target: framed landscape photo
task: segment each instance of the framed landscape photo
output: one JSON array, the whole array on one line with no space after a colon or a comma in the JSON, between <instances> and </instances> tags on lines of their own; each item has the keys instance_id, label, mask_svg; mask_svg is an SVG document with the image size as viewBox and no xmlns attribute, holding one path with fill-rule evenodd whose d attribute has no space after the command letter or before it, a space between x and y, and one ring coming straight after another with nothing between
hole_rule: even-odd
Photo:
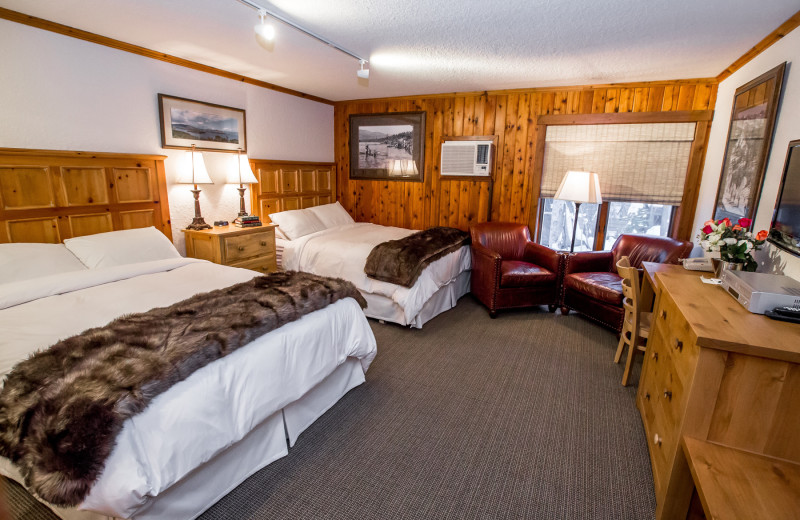
<instances>
[{"instance_id":1,"label":"framed landscape photo","mask_svg":"<svg viewBox=\"0 0 800 520\"><path fill-rule=\"evenodd\" d=\"M380 179L422 182L424 172L425 112L403 112L379 114L358 114L350 115L350 179Z\"/></svg>"},{"instance_id":2,"label":"framed landscape photo","mask_svg":"<svg viewBox=\"0 0 800 520\"><path fill-rule=\"evenodd\" d=\"M736 222L741 218L753 218L763 182L764 173L771 143L786 63L778 66L739 88L735 92L730 125L713 217L716 220L728 217L732 222Z\"/></svg>"},{"instance_id":3,"label":"framed landscape photo","mask_svg":"<svg viewBox=\"0 0 800 520\"><path fill-rule=\"evenodd\" d=\"M170 96L158 93L162 143L162 148L191 149L193 145L199 150L235 152L239 150L246 153L246 132L245 111L241 109Z\"/></svg>"}]
</instances>

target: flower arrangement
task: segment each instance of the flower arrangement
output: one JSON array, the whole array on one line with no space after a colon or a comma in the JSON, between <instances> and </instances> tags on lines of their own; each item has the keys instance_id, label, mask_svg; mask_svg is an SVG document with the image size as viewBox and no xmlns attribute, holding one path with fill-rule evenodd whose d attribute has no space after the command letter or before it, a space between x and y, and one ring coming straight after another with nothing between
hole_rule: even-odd
<instances>
[{"instance_id":1,"label":"flower arrangement","mask_svg":"<svg viewBox=\"0 0 800 520\"><path fill-rule=\"evenodd\" d=\"M709 220L705 223L698 236L701 246L706 252L719 253L719 257L722 261L742 264L745 271L755 271L757 264L752 256L752 252L760 249L769 234L766 230L762 230L755 234L748 230L752 224L751 218L740 218L735 226L729 219L725 218L717 221Z\"/></svg>"}]
</instances>

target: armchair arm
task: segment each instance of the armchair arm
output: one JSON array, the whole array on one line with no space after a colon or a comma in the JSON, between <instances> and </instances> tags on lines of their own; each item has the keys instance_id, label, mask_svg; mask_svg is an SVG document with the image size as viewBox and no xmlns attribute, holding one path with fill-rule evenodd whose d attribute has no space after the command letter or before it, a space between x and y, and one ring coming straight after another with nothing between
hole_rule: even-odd
<instances>
[{"instance_id":1,"label":"armchair arm","mask_svg":"<svg viewBox=\"0 0 800 520\"><path fill-rule=\"evenodd\" d=\"M593 251L589 252L582 252L573 254L567 256L565 271L565 275L580 272L610 272L614 269L613 262L613 253L609 251Z\"/></svg>"},{"instance_id":2,"label":"armchair arm","mask_svg":"<svg viewBox=\"0 0 800 520\"><path fill-rule=\"evenodd\" d=\"M555 251L545 246L529 241L526 244L522 259L523 261L543 267L558 275L560 264L560 255Z\"/></svg>"},{"instance_id":3,"label":"armchair arm","mask_svg":"<svg viewBox=\"0 0 800 520\"><path fill-rule=\"evenodd\" d=\"M499 286L499 282L501 258L499 254L477 243L473 242L471 245L472 267L471 282L471 290L479 299L485 303L492 309L494 306L487 302L493 302L496 290Z\"/></svg>"}]
</instances>

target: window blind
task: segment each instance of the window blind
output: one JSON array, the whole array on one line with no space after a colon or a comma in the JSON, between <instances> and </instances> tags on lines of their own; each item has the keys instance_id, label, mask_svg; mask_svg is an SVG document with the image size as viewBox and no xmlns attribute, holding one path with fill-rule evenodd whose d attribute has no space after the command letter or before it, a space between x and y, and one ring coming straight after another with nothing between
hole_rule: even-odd
<instances>
[{"instance_id":1,"label":"window blind","mask_svg":"<svg viewBox=\"0 0 800 520\"><path fill-rule=\"evenodd\" d=\"M598 173L603 200L614 201L629 201L675 205L681 202L691 147L695 131L695 123L606 124L596 125L548 125L546 132L541 197L553 197L563 177L568 170L590 171Z\"/></svg>"}]
</instances>

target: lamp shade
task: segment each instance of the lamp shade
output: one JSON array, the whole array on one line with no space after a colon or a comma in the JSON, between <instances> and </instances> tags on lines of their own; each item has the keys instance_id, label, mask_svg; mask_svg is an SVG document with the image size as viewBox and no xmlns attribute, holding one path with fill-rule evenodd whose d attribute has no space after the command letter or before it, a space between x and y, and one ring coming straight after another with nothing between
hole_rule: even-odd
<instances>
[{"instance_id":1,"label":"lamp shade","mask_svg":"<svg viewBox=\"0 0 800 520\"><path fill-rule=\"evenodd\" d=\"M188 160L186 161L177 181L178 183L191 184L212 184L213 182L210 178L205 165L202 152L193 151L188 154Z\"/></svg>"},{"instance_id":2,"label":"lamp shade","mask_svg":"<svg viewBox=\"0 0 800 520\"><path fill-rule=\"evenodd\" d=\"M388 176L402 176L404 173L402 164L402 160L398 159L391 160L391 165L388 172Z\"/></svg>"},{"instance_id":3,"label":"lamp shade","mask_svg":"<svg viewBox=\"0 0 800 520\"><path fill-rule=\"evenodd\" d=\"M232 166L228 168L227 183L234 184L254 184L258 182L250 165L249 160L246 154L239 154L234 162L232 160Z\"/></svg>"},{"instance_id":4,"label":"lamp shade","mask_svg":"<svg viewBox=\"0 0 800 520\"><path fill-rule=\"evenodd\" d=\"M602 204L602 199L599 184L599 177L596 173L577 171L567 171L554 197L555 199L571 201L578 203L589 203Z\"/></svg>"}]
</instances>

